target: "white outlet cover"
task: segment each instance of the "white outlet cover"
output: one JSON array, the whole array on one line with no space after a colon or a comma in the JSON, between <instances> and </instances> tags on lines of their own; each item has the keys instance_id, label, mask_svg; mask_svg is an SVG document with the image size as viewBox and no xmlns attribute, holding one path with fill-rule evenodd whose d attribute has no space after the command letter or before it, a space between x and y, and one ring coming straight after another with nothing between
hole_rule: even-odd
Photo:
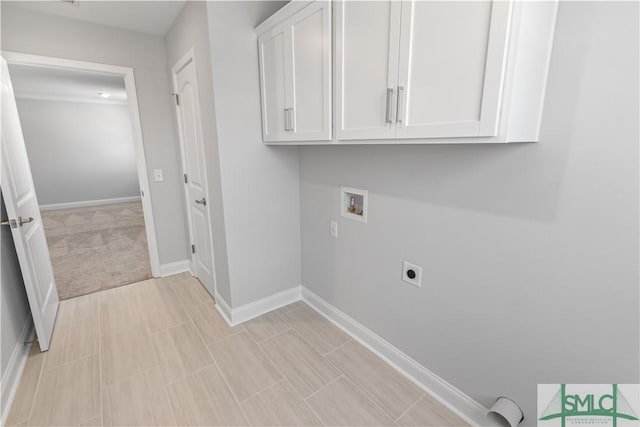
<instances>
[{"instance_id":1,"label":"white outlet cover","mask_svg":"<svg viewBox=\"0 0 640 427\"><path fill-rule=\"evenodd\" d=\"M157 169L155 170L154 171L154 177L155 181L163 181L163 170L161 169Z\"/></svg>"},{"instance_id":2,"label":"white outlet cover","mask_svg":"<svg viewBox=\"0 0 640 427\"><path fill-rule=\"evenodd\" d=\"M412 285L417 287L421 287L422 268L414 264L404 261L402 271L402 280ZM412 279L408 277L407 272L410 270L414 270L416 276Z\"/></svg>"},{"instance_id":3,"label":"white outlet cover","mask_svg":"<svg viewBox=\"0 0 640 427\"><path fill-rule=\"evenodd\" d=\"M338 223L335 221L331 221L330 224L330 234L333 238L338 239Z\"/></svg>"}]
</instances>

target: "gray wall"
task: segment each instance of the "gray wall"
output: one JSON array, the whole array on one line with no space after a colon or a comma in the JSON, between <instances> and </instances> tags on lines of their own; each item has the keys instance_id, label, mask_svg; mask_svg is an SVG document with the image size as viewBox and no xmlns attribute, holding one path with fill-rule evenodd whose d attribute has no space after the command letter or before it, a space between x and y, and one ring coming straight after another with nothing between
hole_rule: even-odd
<instances>
[{"instance_id":1,"label":"gray wall","mask_svg":"<svg viewBox=\"0 0 640 427\"><path fill-rule=\"evenodd\" d=\"M126 105L27 99L18 99L17 103L36 190L40 205L140 196L134 144L129 113Z\"/></svg>"},{"instance_id":2,"label":"gray wall","mask_svg":"<svg viewBox=\"0 0 640 427\"><path fill-rule=\"evenodd\" d=\"M485 406L489 406L497 396L507 395L524 407L527 425L536 425L536 383L639 383L638 154L638 37L638 3L561 2L540 142L532 145L308 147L300 148L303 269L304 285ZM339 185L369 189L369 224L341 219L338 209ZM422 288L415 288L400 281L402 259L423 266ZM329 237L329 220L339 221L339 241Z\"/></svg>"},{"instance_id":3,"label":"gray wall","mask_svg":"<svg viewBox=\"0 0 640 427\"><path fill-rule=\"evenodd\" d=\"M4 383L5 375L15 375L7 370L10 359L17 346L23 346L22 335L26 322L31 322L30 311L19 265L11 233L7 227L3 227L0 231L1 250L0 291L0 376L3 381L3 387L7 387ZM0 194L1 206L1 217L3 221L7 218L4 202ZM7 396L3 395L0 408L5 408Z\"/></svg>"},{"instance_id":4,"label":"gray wall","mask_svg":"<svg viewBox=\"0 0 640 427\"><path fill-rule=\"evenodd\" d=\"M298 150L293 147L266 147L262 142L258 70L257 37L252 29L282 6L283 2L216 1L207 4L215 98L215 105L225 218L232 307L236 307L301 284L300 255L300 212Z\"/></svg>"},{"instance_id":5,"label":"gray wall","mask_svg":"<svg viewBox=\"0 0 640 427\"><path fill-rule=\"evenodd\" d=\"M215 278L217 291L222 298L229 303L231 301L224 217L218 147L218 142L214 101L213 84L206 5L206 2L188 2L165 37L169 70L186 54L190 47L194 49L198 86L200 93L200 104L204 145L207 168L207 177L210 195L208 194L210 222L212 227L214 260L215 264Z\"/></svg>"},{"instance_id":6,"label":"gray wall","mask_svg":"<svg viewBox=\"0 0 640 427\"><path fill-rule=\"evenodd\" d=\"M3 50L42 55L130 67L134 69L140 114L155 222L161 264L188 259L188 238L183 199L182 176L179 165L179 148L177 144L166 52L163 38L29 11L13 6L10 2L2 1L1 41ZM153 169L164 169L164 182L153 182Z\"/></svg>"}]
</instances>

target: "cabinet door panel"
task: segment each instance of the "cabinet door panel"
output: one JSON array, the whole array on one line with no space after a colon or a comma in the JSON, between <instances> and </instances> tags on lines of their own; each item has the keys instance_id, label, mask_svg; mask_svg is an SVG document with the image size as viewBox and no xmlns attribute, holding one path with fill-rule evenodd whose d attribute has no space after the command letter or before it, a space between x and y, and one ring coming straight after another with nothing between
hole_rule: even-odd
<instances>
[{"instance_id":1,"label":"cabinet door panel","mask_svg":"<svg viewBox=\"0 0 640 427\"><path fill-rule=\"evenodd\" d=\"M330 4L326 2L315 2L294 16L290 22L291 37L293 86L292 90L293 100L293 124L296 140L331 140L331 23Z\"/></svg>"},{"instance_id":2,"label":"cabinet door panel","mask_svg":"<svg viewBox=\"0 0 640 427\"><path fill-rule=\"evenodd\" d=\"M335 71L336 131L338 139L360 139L393 138L395 134L394 97L391 93L388 101L387 96L388 89L395 90L397 79L397 71L400 25L400 1L339 1L334 4L335 16L335 43L336 65ZM386 120L392 117L391 124ZM387 116L387 109L391 110Z\"/></svg>"},{"instance_id":3,"label":"cabinet door panel","mask_svg":"<svg viewBox=\"0 0 640 427\"><path fill-rule=\"evenodd\" d=\"M511 4L505 1L427 1L403 0L398 84L400 88L397 138L491 136L496 134L504 67L508 26Z\"/></svg>"},{"instance_id":4,"label":"cabinet door panel","mask_svg":"<svg viewBox=\"0 0 640 427\"><path fill-rule=\"evenodd\" d=\"M262 102L263 135L264 141L277 141L290 139L288 133L285 129L285 108L287 108L287 80L290 66L287 62L287 55L288 45L287 34L283 26L259 37L259 51L260 59Z\"/></svg>"}]
</instances>

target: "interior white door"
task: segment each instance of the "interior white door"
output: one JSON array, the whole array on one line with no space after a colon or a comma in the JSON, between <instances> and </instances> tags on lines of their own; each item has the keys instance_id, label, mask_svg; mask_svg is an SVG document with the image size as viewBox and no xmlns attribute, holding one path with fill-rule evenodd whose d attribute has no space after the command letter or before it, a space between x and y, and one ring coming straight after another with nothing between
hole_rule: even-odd
<instances>
[{"instance_id":1,"label":"interior white door","mask_svg":"<svg viewBox=\"0 0 640 427\"><path fill-rule=\"evenodd\" d=\"M496 136L506 53L511 5L511 1L434 1L402 0L402 15L398 85L397 138Z\"/></svg>"},{"instance_id":2,"label":"interior white door","mask_svg":"<svg viewBox=\"0 0 640 427\"><path fill-rule=\"evenodd\" d=\"M262 99L263 141L268 142L293 140L292 127L291 100L292 96L290 92L291 70L291 41L287 26L281 25L261 35L258 39L260 67L260 78Z\"/></svg>"},{"instance_id":3,"label":"interior white door","mask_svg":"<svg viewBox=\"0 0 640 427\"><path fill-rule=\"evenodd\" d=\"M16 103L6 60L2 57L1 79L2 163L2 178L1 185L13 238L30 306L32 316L40 347L44 351L48 349L55 322L59 300L48 248L32 177Z\"/></svg>"},{"instance_id":4,"label":"interior white door","mask_svg":"<svg viewBox=\"0 0 640 427\"><path fill-rule=\"evenodd\" d=\"M351 1L345 0L334 3L335 43L335 89L336 109L335 118L337 139L370 139L391 138L395 137L395 92L397 84L401 5L399 1L392 0L382 1Z\"/></svg>"},{"instance_id":5,"label":"interior white door","mask_svg":"<svg viewBox=\"0 0 640 427\"><path fill-rule=\"evenodd\" d=\"M213 296L215 293L209 215L208 209L206 176L199 96L194 58L191 56L184 65L174 70L174 83L177 96L176 108L178 120L181 145L182 163L185 175L185 191L192 248L192 258L193 272L201 281Z\"/></svg>"},{"instance_id":6,"label":"interior white door","mask_svg":"<svg viewBox=\"0 0 640 427\"><path fill-rule=\"evenodd\" d=\"M296 141L331 140L331 134L331 6L330 2L322 1L316 1L293 16L286 24L289 28L291 41L291 48L292 102L291 107L292 127Z\"/></svg>"}]
</instances>

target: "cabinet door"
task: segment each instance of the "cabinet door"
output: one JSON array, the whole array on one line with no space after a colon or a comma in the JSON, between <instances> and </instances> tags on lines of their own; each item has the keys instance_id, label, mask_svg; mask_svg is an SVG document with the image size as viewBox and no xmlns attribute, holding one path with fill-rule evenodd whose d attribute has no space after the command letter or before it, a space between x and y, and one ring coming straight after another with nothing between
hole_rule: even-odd
<instances>
[{"instance_id":1,"label":"cabinet door","mask_svg":"<svg viewBox=\"0 0 640 427\"><path fill-rule=\"evenodd\" d=\"M334 4L335 46L335 112L336 133L337 139L370 139L393 138L395 134L395 89L397 85L397 71L400 29L400 17L401 5L399 1L339 1Z\"/></svg>"},{"instance_id":2,"label":"cabinet door","mask_svg":"<svg viewBox=\"0 0 640 427\"><path fill-rule=\"evenodd\" d=\"M289 117L285 109L288 108L287 102L288 96L287 83L290 79L290 57L287 53L290 48L286 26L280 26L261 35L258 40L259 46L260 76L262 105L263 137L264 141L280 141L290 139L289 124Z\"/></svg>"},{"instance_id":3,"label":"cabinet door","mask_svg":"<svg viewBox=\"0 0 640 427\"><path fill-rule=\"evenodd\" d=\"M331 8L329 2L317 1L308 6L293 16L288 23L291 39L292 88L291 89L292 99L289 105L291 109L292 128L295 135L295 139L299 141L320 140L331 140Z\"/></svg>"},{"instance_id":4,"label":"cabinet door","mask_svg":"<svg viewBox=\"0 0 640 427\"><path fill-rule=\"evenodd\" d=\"M497 129L511 9L511 1L430 1L402 0L402 14L398 90L397 138L408 138L492 136L497 135Z\"/></svg>"}]
</instances>

